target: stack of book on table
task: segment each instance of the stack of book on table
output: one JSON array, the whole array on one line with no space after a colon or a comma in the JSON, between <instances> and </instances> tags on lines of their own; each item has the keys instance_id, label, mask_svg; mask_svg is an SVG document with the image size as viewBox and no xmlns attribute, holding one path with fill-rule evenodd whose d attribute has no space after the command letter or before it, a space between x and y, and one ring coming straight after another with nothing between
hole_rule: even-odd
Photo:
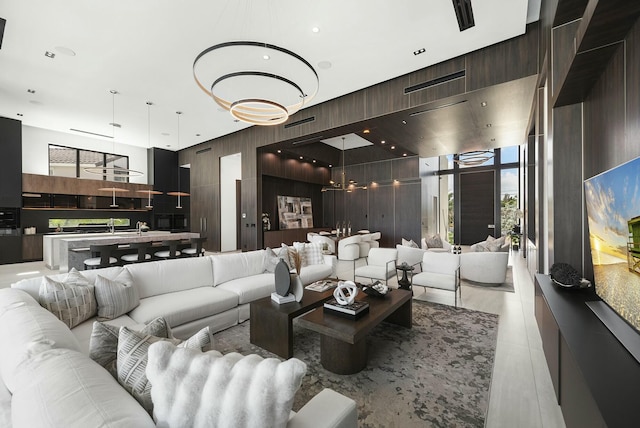
<instances>
[{"instance_id":1,"label":"stack of book on table","mask_svg":"<svg viewBox=\"0 0 640 428\"><path fill-rule=\"evenodd\" d=\"M337 281L325 280L320 280L306 286L305 289L320 292L322 292L334 287L337 285Z\"/></svg>"},{"instance_id":2,"label":"stack of book on table","mask_svg":"<svg viewBox=\"0 0 640 428\"><path fill-rule=\"evenodd\" d=\"M337 302L336 299L332 299L324 303L324 312L333 314L353 319L357 319L369 312L369 303L362 301L356 301L351 304L346 305L342 305Z\"/></svg>"}]
</instances>

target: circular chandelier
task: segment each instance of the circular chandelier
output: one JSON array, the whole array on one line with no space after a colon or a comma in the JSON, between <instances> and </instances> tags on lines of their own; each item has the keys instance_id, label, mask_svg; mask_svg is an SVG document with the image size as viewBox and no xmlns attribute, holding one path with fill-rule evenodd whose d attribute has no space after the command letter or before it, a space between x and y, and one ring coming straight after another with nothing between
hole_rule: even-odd
<instances>
[{"instance_id":1,"label":"circular chandelier","mask_svg":"<svg viewBox=\"0 0 640 428\"><path fill-rule=\"evenodd\" d=\"M465 166L478 166L483 164L496 156L492 150L480 150L478 151L472 151L459 154L457 159L454 158L454 162L460 165Z\"/></svg>"},{"instance_id":2,"label":"circular chandelier","mask_svg":"<svg viewBox=\"0 0 640 428\"><path fill-rule=\"evenodd\" d=\"M207 48L198 55L193 64L193 72L196 83L203 91L213 98L218 105L229 112L235 119L254 125L277 125L285 122L292 115L298 111L317 94L319 87L318 74L310 63L296 53L275 45L253 41L234 41L218 44Z\"/></svg>"}]
</instances>

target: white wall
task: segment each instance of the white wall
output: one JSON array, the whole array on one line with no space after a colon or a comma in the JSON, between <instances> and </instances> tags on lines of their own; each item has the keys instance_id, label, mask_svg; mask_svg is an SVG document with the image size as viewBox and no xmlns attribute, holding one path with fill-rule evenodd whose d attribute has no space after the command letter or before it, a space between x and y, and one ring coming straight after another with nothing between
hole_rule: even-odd
<instances>
[{"instance_id":1,"label":"white wall","mask_svg":"<svg viewBox=\"0 0 640 428\"><path fill-rule=\"evenodd\" d=\"M221 251L232 251L238 249L238 245L236 237L237 218L236 207L236 180L241 180L241 153L231 154L220 158L220 188L221 210Z\"/></svg>"},{"instance_id":2,"label":"white wall","mask_svg":"<svg viewBox=\"0 0 640 428\"><path fill-rule=\"evenodd\" d=\"M112 153L129 156L129 168L134 170L141 171L144 175L140 177L131 177L130 182L135 183L148 184L147 157L147 148L115 143L111 141L85 136L55 131L23 125L22 130L22 173L49 175L48 160L48 145L52 144L69 147Z\"/></svg>"}]
</instances>

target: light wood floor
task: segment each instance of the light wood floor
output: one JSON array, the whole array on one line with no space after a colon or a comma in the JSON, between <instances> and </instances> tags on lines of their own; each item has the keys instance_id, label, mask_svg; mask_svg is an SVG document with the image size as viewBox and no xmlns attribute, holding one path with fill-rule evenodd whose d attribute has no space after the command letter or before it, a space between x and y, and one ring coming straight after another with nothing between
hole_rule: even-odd
<instances>
[{"instance_id":1,"label":"light wood floor","mask_svg":"<svg viewBox=\"0 0 640 428\"><path fill-rule=\"evenodd\" d=\"M500 315L497 345L486 426L490 428L563 428L564 424L559 406L557 404L542 349L541 341L534 315L534 289L532 280L526 268L526 261L516 252L511 254L509 263L513 269L515 293L463 286L460 306L471 309L494 313ZM29 276L38 276L57 273L46 268L43 262L26 263L0 266L0 288L7 287L12 283ZM422 296L433 302L453 305L453 293L436 290L423 291L422 287L416 287L414 291L417 296ZM353 263L340 261L338 265L338 276L343 279L353 279ZM395 285L393 278L390 285Z\"/></svg>"}]
</instances>

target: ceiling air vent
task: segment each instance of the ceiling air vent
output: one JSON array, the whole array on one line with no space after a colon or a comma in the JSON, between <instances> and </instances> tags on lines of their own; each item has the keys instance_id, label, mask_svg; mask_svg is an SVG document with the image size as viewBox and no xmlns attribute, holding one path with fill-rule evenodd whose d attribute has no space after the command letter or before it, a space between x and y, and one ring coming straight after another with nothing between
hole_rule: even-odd
<instances>
[{"instance_id":1,"label":"ceiling air vent","mask_svg":"<svg viewBox=\"0 0 640 428\"><path fill-rule=\"evenodd\" d=\"M2 46L2 42L5 28L6 20L7 19L1 18L0 19L0 49Z\"/></svg>"},{"instance_id":2,"label":"ceiling air vent","mask_svg":"<svg viewBox=\"0 0 640 428\"><path fill-rule=\"evenodd\" d=\"M457 72L424 82L408 87L404 89L404 95L414 92L425 89L444 83L457 79L465 77L466 71L462 70Z\"/></svg>"},{"instance_id":3,"label":"ceiling air vent","mask_svg":"<svg viewBox=\"0 0 640 428\"><path fill-rule=\"evenodd\" d=\"M453 3L460 31L463 31L470 28L475 26L475 24L471 2L471 0L453 0Z\"/></svg>"},{"instance_id":4,"label":"ceiling air vent","mask_svg":"<svg viewBox=\"0 0 640 428\"><path fill-rule=\"evenodd\" d=\"M301 125L307 123L315 121L315 116L313 116L293 122L288 123L284 125L284 127L285 129Z\"/></svg>"},{"instance_id":5,"label":"ceiling air vent","mask_svg":"<svg viewBox=\"0 0 640 428\"><path fill-rule=\"evenodd\" d=\"M210 151L213 149L210 147L196 151L196 155L199 155Z\"/></svg>"}]
</instances>

